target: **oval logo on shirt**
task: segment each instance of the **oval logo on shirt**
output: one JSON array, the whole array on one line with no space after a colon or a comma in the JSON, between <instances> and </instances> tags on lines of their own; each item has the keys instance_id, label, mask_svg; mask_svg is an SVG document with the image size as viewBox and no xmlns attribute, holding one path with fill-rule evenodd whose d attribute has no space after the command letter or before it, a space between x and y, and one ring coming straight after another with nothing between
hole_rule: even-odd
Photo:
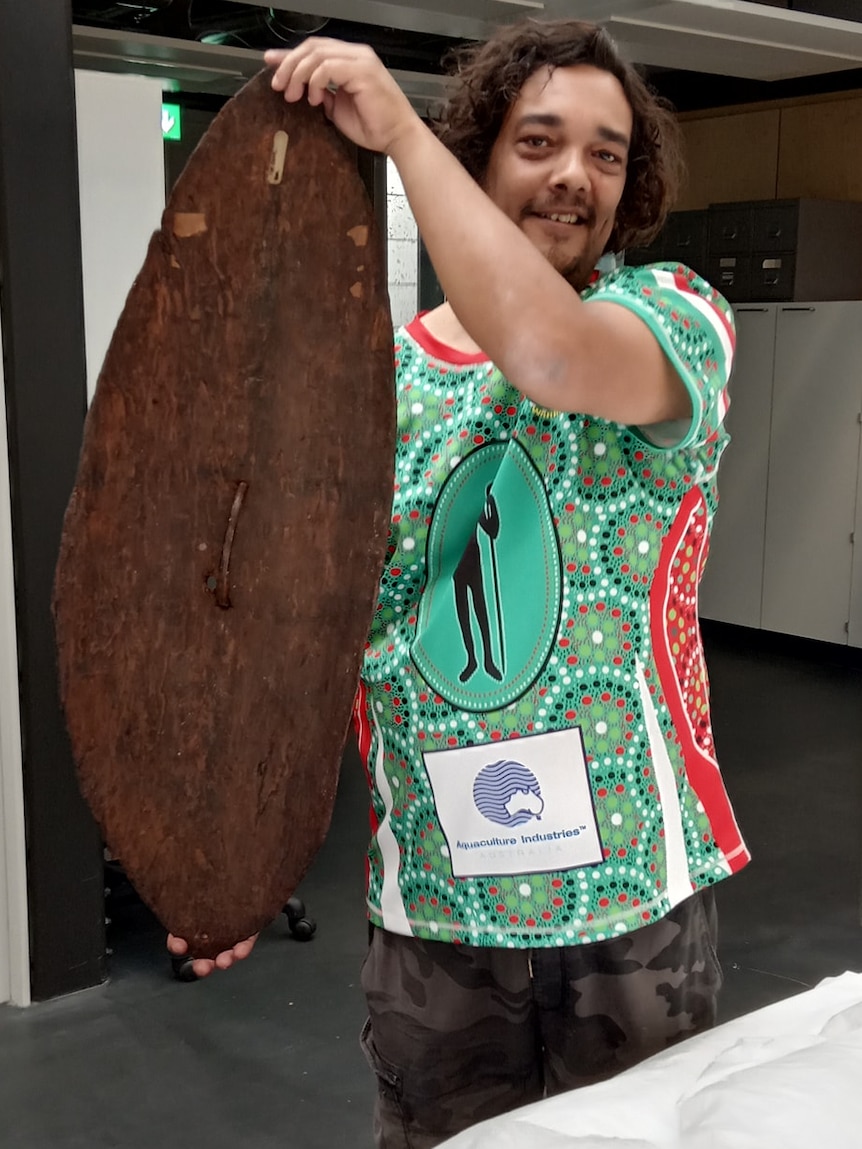
<instances>
[{"instance_id":1,"label":"oval logo on shirt","mask_svg":"<svg viewBox=\"0 0 862 1149\"><path fill-rule=\"evenodd\" d=\"M467 711L493 711L518 699L535 682L551 652L561 613L561 562L560 549L547 494L539 473L521 444L515 441L485 445L462 460L445 482L435 507L427 542L428 584L421 600L412 655L417 668L429 684L448 701Z\"/></svg>"}]
</instances>

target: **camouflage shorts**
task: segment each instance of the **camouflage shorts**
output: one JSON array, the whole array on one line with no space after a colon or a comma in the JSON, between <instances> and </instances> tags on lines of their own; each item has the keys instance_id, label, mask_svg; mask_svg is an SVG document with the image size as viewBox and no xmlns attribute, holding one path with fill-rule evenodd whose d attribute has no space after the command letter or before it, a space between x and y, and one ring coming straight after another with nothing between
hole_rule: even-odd
<instances>
[{"instance_id":1,"label":"camouflage shorts","mask_svg":"<svg viewBox=\"0 0 862 1149\"><path fill-rule=\"evenodd\" d=\"M714 1024L722 975L715 948L717 928L714 899L710 891L690 897L663 919L632 934L588 945L550 949L512 950L428 942L375 929L361 976L370 1014L360 1040L378 1079L374 1138L379 1149L429 1149L470 1125L551 1094L607 1078L682 1038Z\"/></svg>"}]
</instances>

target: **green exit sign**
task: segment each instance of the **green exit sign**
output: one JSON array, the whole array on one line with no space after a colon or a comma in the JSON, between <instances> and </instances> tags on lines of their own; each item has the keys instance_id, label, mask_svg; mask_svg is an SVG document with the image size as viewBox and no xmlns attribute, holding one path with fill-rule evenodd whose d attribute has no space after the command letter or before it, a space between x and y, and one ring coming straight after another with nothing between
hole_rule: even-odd
<instances>
[{"instance_id":1,"label":"green exit sign","mask_svg":"<svg viewBox=\"0 0 862 1149\"><path fill-rule=\"evenodd\" d=\"M162 130L164 139L173 140L180 140L182 137L182 110L180 104L163 103L162 108Z\"/></svg>"}]
</instances>

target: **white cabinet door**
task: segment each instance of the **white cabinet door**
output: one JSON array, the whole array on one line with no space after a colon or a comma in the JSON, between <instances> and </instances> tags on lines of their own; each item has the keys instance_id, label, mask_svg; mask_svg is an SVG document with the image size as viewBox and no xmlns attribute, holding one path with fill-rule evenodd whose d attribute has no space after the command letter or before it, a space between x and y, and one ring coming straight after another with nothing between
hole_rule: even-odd
<instances>
[{"instance_id":1,"label":"white cabinet door","mask_svg":"<svg viewBox=\"0 0 862 1149\"><path fill-rule=\"evenodd\" d=\"M709 556L699 594L699 612L702 617L754 628L761 627L761 612L768 467L777 305L737 305L735 309L738 351L729 386L731 405L725 422L732 438L719 467L719 504L711 539Z\"/></svg>"},{"instance_id":2,"label":"white cabinet door","mask_svg":"<svg viewBox=\"0 0 862 1149\"><path fill-rule=\"evenodd\" d=\"M860 445L859 413L862 406L862 301L778 306L767 502L762 624L765 629L837 643L847 643Z\"/></svg>"},{"instance_id":3,"label":"white cabinet door","mask_svg":"<svg viewBox=\"0 0 862 1149\"><path fill-rule=\"evenodd\" d=\"M862 647L862 450L860 450L859 470L856 503L856 516L854 538L849 628L848 641L851 646ZM859 420L862 421L862 413Z\"/></svg>"}]
</instances>

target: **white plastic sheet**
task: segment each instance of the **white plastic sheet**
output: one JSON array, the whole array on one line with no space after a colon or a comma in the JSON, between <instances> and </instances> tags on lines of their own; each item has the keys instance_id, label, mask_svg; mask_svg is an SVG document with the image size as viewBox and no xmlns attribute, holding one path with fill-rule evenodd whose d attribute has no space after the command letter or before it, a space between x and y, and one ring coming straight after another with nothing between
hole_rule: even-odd
<instances>
[{"instance_id":1,"label":"white plastic sheet","mask_svg":"<svg viewBox=\"0 0 862 1149\"><path fill-rule=\"evenodd\" d=\"M862 1145L862 974L846 973L794 997L739 1018L663 1052L610 1081L543 1101L479 1125L446 1142L446 1149L860 1149Z\"/></svg>"}]
</instances>

